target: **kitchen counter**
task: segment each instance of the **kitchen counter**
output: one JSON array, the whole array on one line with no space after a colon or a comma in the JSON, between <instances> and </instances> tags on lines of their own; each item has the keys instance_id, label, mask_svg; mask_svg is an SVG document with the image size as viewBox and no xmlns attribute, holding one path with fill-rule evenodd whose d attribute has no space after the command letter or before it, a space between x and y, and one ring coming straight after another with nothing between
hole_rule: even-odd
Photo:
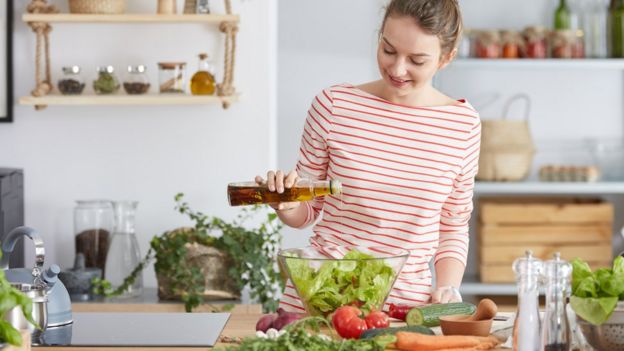
<instances>
[{"instance_id":1,"label":"kitchen counter","mask_svg":"<svg viewBox=\"0 0 624 351\"><path fill-rule=\"evenodd\" d=\"M222 333L222 337L236 338L240 337L241 338L255 335L255 324L262 314L252 314L238 313L236 314L232 314ZM81 347L80 350L95 351L142 351L165 350L180 351L203 350L211 350L211 348L198 348L184 347L180 348L164 347L107 347ZM33 350L44 351L76 351L77 347L33 347ZM223 343L217 343L217 347L233 346L235 344ZM495 350L505 350L509 351L509 349L498 348Z\"/></svg>"}]
</instances>

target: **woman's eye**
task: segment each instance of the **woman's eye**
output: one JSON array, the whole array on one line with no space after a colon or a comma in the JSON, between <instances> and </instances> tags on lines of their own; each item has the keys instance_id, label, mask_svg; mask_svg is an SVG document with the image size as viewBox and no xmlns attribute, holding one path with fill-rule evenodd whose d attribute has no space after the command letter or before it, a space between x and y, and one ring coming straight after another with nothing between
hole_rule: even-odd
<instances>
[{"instance_id":1,"label":"woman's eye","mask_svg":"<svg viewBox=\"0 0 624 351\"><path fill-rule=\"evenodd\" d=\"M414 59L410 59L413 64L419 66L421 66L425 64L425 62L423 61L419 61Z\"/></svg>"},{"instance_id":2,"label":"woman's eye","mask_svg":"<svg viewBox=\"0 0 624 351\"><path fill-rule=\"evenodd\" d=\"M396 53L387 49L383 49L384 53L390 55L392 55Z\"/></svg>"}]
</instances>

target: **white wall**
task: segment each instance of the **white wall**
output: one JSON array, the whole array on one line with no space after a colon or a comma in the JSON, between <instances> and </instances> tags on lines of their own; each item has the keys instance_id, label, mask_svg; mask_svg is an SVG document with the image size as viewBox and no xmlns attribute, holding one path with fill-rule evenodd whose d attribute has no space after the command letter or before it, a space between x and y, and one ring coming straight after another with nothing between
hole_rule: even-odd
<instances>
[{"instance_id":1,"label":"white wall","mask_svg":"<svg viewBox=\"0 0 624 351\"><path fill-rule=\"evenodd\" d=\"M374 50L384 1L342 0L338 2L328 0L320 1L290 0L279 3L280 32L279 41L279 93L278 110L279 140L278 163L282 169L291 169L296 161L300 137L307 109L312 99L323 87L344 82L357 84L378 78ZM510 70L481 69L461 70L450 68L437 75L436 86L455 98L467 98L479 108L483 118L500 117L504 100L522 91L530 95L532 102L530 121L535 138L541 141L556 138L566 139L587 137L600 138L622 138L624 131L622 97L622 72L618 70ZM521 29L529 25L550 25L553 2L541 0L460 0L466 28L504 28ZM285 246L305 245L310 234L310 228L303 231L292 230L286 231ZM476 250L472 249L469 271L476 270ZM499 94L499 100L486 106L482 104L493 94ZM522 112L518 104L511 111L515 117ZM617 238L614 243L621 249L622 241ZM615 222L618 229L624 219L620 218Z\"/></svg>"},{"instance_id":2,"label":"white wall","mask_svg":"<svg viewBox=\"0 0 624 351\"><path fill-rule=\"evenodd\" d=\"M36 228L43 234L47 252L47 263L59 263L63 268L73 264L74 251L73 212L74 200L93 198L132 199L140 201L137 219L138 239L141 251L145 253L153 236L190 222L174 211L173 196L178 192L186 193L191 206L206 213L231 218L238 212L227 205L226 186L229 181L251 179L258 172L274 165L275 159L277 1L273 0L233 2L234 9L241 17L235 75L235 87L242 93L241 101L224 110L219 105L209 106L73 107L51 106L41 112L27 106L15 106L15 123L0 125L0 165L25 168L26 224ZM114 65L120 73L129 64L146 64L153 87L157 86L156 62L170 60L189 62L189 75L196 70L198 53L207 50L217 61L218 72L222 72L223 38L214 26L197 24L125 24L121 25L57 24L51 34L52 73L56 78L64 65L80 64L91 81L97 65ZM34 86L34 58L35 36L21 20L27 1L16 1L14 43L16 97L27 95ZM156 0L129 1L129 12L155 13ZM144 275L145 286L156 286L152 267ZM221 1L211 1L214 13L223 12ZM184 1L177 1L180 9ZM54 1L64 6L65 1Z\"/></svg>"}]
</instances>

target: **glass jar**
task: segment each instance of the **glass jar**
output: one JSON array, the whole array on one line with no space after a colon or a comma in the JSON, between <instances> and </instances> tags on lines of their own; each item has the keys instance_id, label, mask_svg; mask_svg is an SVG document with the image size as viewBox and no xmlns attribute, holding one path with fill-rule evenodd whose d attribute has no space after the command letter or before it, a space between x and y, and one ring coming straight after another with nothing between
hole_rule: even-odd
<instances>
[{"instance_id":1,"label":"glass jar","mask_svg":"<svg viewBox=\"0 0 624 351\"><path fill-rule=\"evenodd\" d=\"M500 36L498 31L492 30L482 31L478 34L476 46L476 56L480 58L489 58L487 59L499 58L501 53L500 40Z\"/></svg>"},{"instance_id":2,"label":"glass jar","mask_svg":"<svg viewBox=\"0 0 624 351\"><path fill-rule=\"evenodd\" d=\"M185 85L186 79L186 71L185 73L186 63L182 62L178 63L174 62L162 62L158 63L159 69L159 89L160 93L185 93L186 91Z\"/></svg>"},{"instance_id":3,"label":"glass jar","mask_svg":"<svg viewBox=\"0 0 624 351\"><path fill-rule=\"evenodd\" d=\"M501 32L502 50L502 58L513 59L520 57L520 51L522 44L522 40L521 35L516 31L506 30Z\"/></svg>"},{"instance_id":4,"label":"glass jar","mask_svg":"<svg viewBox=\"0 0 624 351\"><path fill-rule=\"evenodd\" d=\"M608 4L608 0L590 0L584 12L583 22L583 29L585 36L585 56L595 58L604 58L608 57L607 32Z\"/></svg>"},{"instance_id":5,"label":"glass jar","mask_svg":"<svg viewBox=\"0 0 624 351\"><path fill-rule=\"evenodd\" d=\"M79 95L83 92L85 85L84 80L81 74L81 70L79 66L69 66L67 67L62 67L62 71L63 73L62 78L58 80L58 89L62 95Z\"/></svg>"},{"instance_id":6,"label":"glass jar","mask_svg":"<svg viewBox=\"0 0 624 351\"><path fill-rule=\"evenodd\" d=\"M210 14L209 0L197 0L196 9L196 13L199 14Z\"/></svg>"},{"instance_id":7,"label":"glass jar","mask_svg":"<svg viewBox=\"0 0 624 351\"><path fill-rule=\"evenodd\" d=\"M204 53L199 54L199 58L198 71L192 76L191 81L190 87L192 95L214 95L216 88L216 84L214 74L214 68L212 64L208 58L208 54Z\"/></svg>"},{"instance_id":8,"label":"glass jar","mask_svg":"<svg viewBox=\"0 0 624 351\"><path fill-rule=\"evenodd\" d=\"M114 289L119 288L123 283L126 277L130 276L141 260L141 255L136 237L135 226L135 219L138 202L134 201L115 201L113 204L115 216L115 228L111 239L109 252L107 257L106 264L105 279L109 281ZM143 283L140 271L133 283L132 282L119 297L134 297L142 294Z\"/></svg>"},{"instance_id":9,"label":"glass jar","mask_svg":"<svg viewBox=\"0 0 624 351\"><path fill-rule=\"evenodd\" d=\"M576 36L574 31L570 30L556 30L552 32L550 43L551 54L549 55L553 58L569 59L573 57L574 51L576 44Z\"/></svg>"},{"instance_id":10,"label":"glass jar","mask_svg":"<svg viewBox=\"0 0 624 351\"><path fill-rule=\"evenodd\" d=\"M541 59L546 58L547 52L547 39L546 32L545 28L538 26L532 26L526 28L523 32L524 44L524 48L522 51L522 57L529 58L537 59Z\"/></svg>"},{"instance_id":11,"label":"glass jar","mask_svg":"<svg viewBox=\"0 0 624 351\"><path fill-rule=\"evenodd\" d=\"M462 38L458 47L458 58L469 58L473 56L473 32L469 29L465 29L462 34Z\"/></svg>"},{"instance_id":12,"label":"glass jar","mask_svg":"<svg viewBox=\"0 0 624 351\"><path fill-rule=\"evenodd\" d=\"M102 66L97 68L97 72L98 74L97 79L93 81L93 87L96 94L111 94L115 93L119 90L120 86L119 81L115 75L113 66Z\"/></svg>"},{"instance_id":13,"label":"glass jar","mask_svg":"<svg viewBox=\"0 0 624 351\"><path fill-rule=\"evenodd\" d=\"M109 238L114 228L114 219L113 208L111 202L107 200L78 200L74 209L75 254L83 253L85 260L85 267L97 267L104 271L109 244Z\"/></svg>"},{"instance_id":14,"label":"glass jar","mask_svg":"<svg viewBox=\"0 0 624 351\"><path fill-rule=\"evenodd\" d=\"M128 70L124 80L123 87L127 94L132 95L137 95L144 94L149 91L150 86L149 79L146 73L146 69L144 65L138 65L136 66L128 66Z\"/></svg>"},{"instance_id":15,"label":"glass jar","mask_svg":"<svg viewBox=\"0 0 624 351\"><path fill-rule=\"evenodd\" d=\"M585 58L586 56L585 41L585 36L583 31L581 30L576 30L575 33L575 37L573 47L572 58L578 59L581 58Z\"/></svg>"}]
</instances>

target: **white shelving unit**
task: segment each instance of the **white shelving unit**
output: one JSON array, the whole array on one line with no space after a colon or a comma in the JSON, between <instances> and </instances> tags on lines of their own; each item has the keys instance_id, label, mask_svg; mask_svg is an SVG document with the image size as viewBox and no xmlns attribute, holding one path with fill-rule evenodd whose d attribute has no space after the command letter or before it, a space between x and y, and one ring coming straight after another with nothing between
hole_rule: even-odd
<instances>
[{"instance_id":1,"label":"white shelving unit","mask_svg":"<svg viewBox=\"0 0 624 351\"><path fill-rule=\"evenodd\" d=\"M550 70L557 69L624 69L624 59L457 59L448 66L451 69L477 68L482 69L546 69Z\"/></svg>"},{"instance_id":2,"label":"white shelving unit","mask_svg":"<svg viewBox=\"0 0 624 351\"><path fill-rule=\"evenodd\" d=\"M498 194L508 194L512 195L523 194L616 194L624 194L624 182L597 182L593 183L571 182L536 182L476 182L475 189L475 193L479 195Z\"/></svg>"}]
</instances>

